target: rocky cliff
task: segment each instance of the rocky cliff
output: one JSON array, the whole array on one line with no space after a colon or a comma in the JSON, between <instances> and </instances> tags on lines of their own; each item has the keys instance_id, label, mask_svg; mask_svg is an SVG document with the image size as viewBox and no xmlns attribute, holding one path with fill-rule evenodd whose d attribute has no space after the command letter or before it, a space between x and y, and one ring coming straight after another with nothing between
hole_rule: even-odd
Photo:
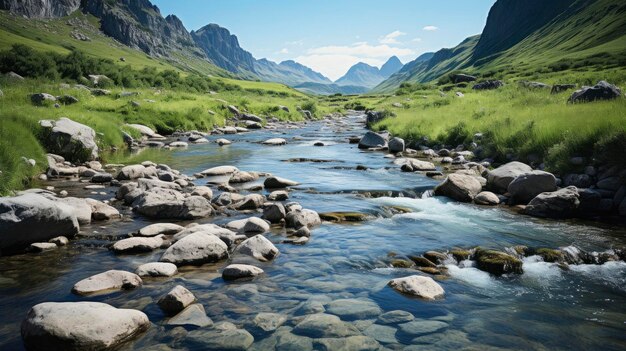
<instances>
[{"instance_id":1,"label":"rocky cliff","mask_svg":"<svg viewBox=\"0 0 626 351\"><path fill-rule=\"evenodd\" d=\"M81 0L0 0L0 9L10 11L11 13L29 18L54 18L66 16L79 9L81 4Z\"/></svg>"},{"instance_id":2,"label":"rocky cliff","mask_svg":"<svg viewBox=\"0 0 626 351\"><path fill-rule=\"evenodd\" d=\"M254 68L255 60L252 54L240 47L237 36L231 34L227 29L215 24L209 24L196 31L191 31L191 36L196 45L200 48L211 61L218 66L234 73L247 73L254 72Z\"/></svg>"}]
</instances>

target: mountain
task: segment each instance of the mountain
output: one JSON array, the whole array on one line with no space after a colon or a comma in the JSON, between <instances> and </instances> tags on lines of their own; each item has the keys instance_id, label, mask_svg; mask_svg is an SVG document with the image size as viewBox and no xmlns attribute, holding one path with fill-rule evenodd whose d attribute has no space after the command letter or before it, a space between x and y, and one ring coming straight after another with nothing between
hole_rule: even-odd
<instances>
[{"instance_id":1,"label":"mountain","mask_svg":"<svg viewBox=\"0 0 626 351\"><path fill-rule=\"evenodd\" d=\"M330 80L321 74L305 66L290 60L281 62L280 64L265 59L256 60L254 67L255 74L263 80L270 81L276 81L291 86L296 86L302 83L309 82L324 84L328 84L332 83Z\"/></svg>"},{"instance_id":2,"label":"mountain","mask_svg":"<svg viewBox=\"0 0 626 351\"><path fill-rule=\"evenodd\" d=\"M191 37L195 43L214 64L228 71L249 77L254 77L255 65L256 61L252 54L240 47L237 36L231 34L227 29L215 24L209 24L196 31L191 31Z\"/></svg>"},{"instance_id":3,"label":"mountain","mask_svg":"<svg viewBox=\"0 0 626 351\"><path fill-rule=\"evenodd\" d=\"M300 91L308 94L319 95L330 95L339 93L345 95L352 95L367 93L370 89L362 86L356 86L344 85L342 86L335 84L308 82L294 86L294 88Z\"/></svg>"},{"instance_id":4,"label":"mountain","mask_svg":"<svg viewBox=\"0 0 626 351\"><path fill-rule=\"evenodd\" d=\"M394 74L402 69L403 65L402 63L397 56L393 56L379 69L380 73L383 77L387 78Z\"/></svg>"},{"instance_id":5,"label":"mountain","mask_svg":"<svg viewBox=\"0 0 626 351\"><path fill-rule=\"evenodd\" d=\"M428 61L408 63L402 70L373 89L377 92L389 92L396 88L403 82L427 82L435 80L451 71L461 71L485 77L493 77L496 71L498 77L512 76L518 79L523 78L530 79L540 71L557 72L573 69L592 69L598 72L613 67L626 65L626 4L619 0L555 0L551 1L533 0L498 0L491 8L482 34L470 37L455 47L438 51Z\"/></svg>"},{"instance_id":6,"label":"mountain","mask_svg":"<svg viewBox=\"0 0 626 351\"><path fill-rule=\"evenodd\" d=\"M351 67L344 76L335 81L335 84L340 85L348 85L365 87L370 89L376 86L387 78L401 69L403 65L397 57L393 56L379 69L376 67L360 62Z\"/></svg>"},{"instance_id":7,"label":"mountain","mask_svg":"<svg viewBox=\"0 0 626 351\"><path fill-rule=\"evenodd\" d=\"M56 18L66 16L74 12L80 8L81 0L0 0L0 9L8 10L12 13L29 18Z\"/></svg>"}]
</instances>

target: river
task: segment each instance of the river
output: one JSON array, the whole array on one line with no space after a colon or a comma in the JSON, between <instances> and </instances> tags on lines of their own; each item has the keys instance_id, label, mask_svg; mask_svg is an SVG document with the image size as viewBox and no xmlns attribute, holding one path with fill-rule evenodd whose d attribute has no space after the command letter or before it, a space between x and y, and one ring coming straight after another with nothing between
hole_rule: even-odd
<instances>
[{"instance_id":1,"label":"river","mask_svg":"<svg viewBox=\"0 0 626 351\"><path fill-rule=\"evenodd\" d=\"M148 315L154 326L135 342L123 349L152 349L157 345L167 345L173 349L197 349L187 342L181 329L165 327L165 318L155 302L177 284L181 284L193 292L214 322L229 321L249 331L256 338L252 348L266 349L274 346L271 333L260 332L251 327L252 320L260 312L280 313L288 317L285 326L292 327L302 318L302 307L315 301L323 305L345 298L347 307L356 299L377 305L382 313L394 310L408 311L426 326L437 320L436 328L416 333L408 333L394 325L376 329L370 326L379 316L369 314L364 319L343 317L390 349L424 350L471 349L550 350L623 350L626 344L626 262L611 262L600 265L577 265L565 270L532 257L524 261L524 275L496 277L467 265L463 268L450 264L448 276L436 278L445 290L445 298L432 302L405 297L387 286L389 279L415 274L415 270L390 267L391 256L419 255L430 250L444 251L454 247L488 247L501 250L514 245L554 248L573 245L585 250L601 250L626 246L626 229L605 224L579 221L546 221L516 214L504 209L456 203L442 198L421 197L439 182L417 173L404 173L380 152L365 152L347 142L348 137L365 133L362 116L354 116L335 122L312 122L299 129L268 130L228 136L210 136L210 140L225 137L233 141L232 145L220 147L215 144L193 145L184 150L160 151L171 167L189 175L214 166L230 164L244 170L262 171L301 182L290 194L290 199L318 212L355 211L372 214L372 220L356 223L325 223L312 230L310 242L301 246L281 243L285 236L284 229L274 228L266 235L281 251L273 262L256 263L266 274L251 281L223 282L220 272L227 262L199 267L182 267L179 274L169 279L145 278L143 287L130 291L86 298L73 295L70 290L76 281L109 269L133 270L141 263L158 261L163 251L137 255L114 255L106 246L151 222L124 209L125 220L106 224L98 223L81 227L81 235L68 246L54 251L0 258L0 350L22 350L19 324L33 305L48 301L100 301L119 307L140 309ZM267 146L256 143L272 137L283 137L289 142L284 146ZM66 187L72 196L82 191L66 182L53 183L58 189ZM107 188L93 197L100 199L111 198L117 188ZM221 224L240 217L215 217L200 221ZM408 208L413 212L396 214L388 209L393 206ZM309 158L329 162L284 162L294 158ZM194 181L200 186L208 182L205 178ZM356 170L356 165L366 165L368 170ZM313 146L318 141L325 143L324 147Z\"/></svg>"}]
</instances>

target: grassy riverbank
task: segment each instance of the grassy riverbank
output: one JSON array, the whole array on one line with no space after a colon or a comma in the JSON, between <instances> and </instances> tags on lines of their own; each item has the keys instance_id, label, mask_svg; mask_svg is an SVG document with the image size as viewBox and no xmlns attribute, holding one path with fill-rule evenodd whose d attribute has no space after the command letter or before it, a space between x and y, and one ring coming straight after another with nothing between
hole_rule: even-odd
<instances>
[{"instance_id":1,"label":"grassy riverbank","mask_svg":"<svg viewBox=\"0 0 626 351\"><path fill-rule=\"evenodd\" d=\"M243 110L262 116L270 115L282 120L303 120L302 116L297 107L315 108L317 117L332 111L329 107L316 103L315 99L279 84L230 80L221 81L227 89L210 92L191 92L174 89L150 88L123 89L115 86L111 87L111 96L93 96L88 90L73 88L63 88L60 83L41 80L10 81L3 79L0 84L4 96L0 97L0 179L0 193L5 194L11 190L23 188L32 177L45 170L45 152L38 138L39 120L66 117L92 127L98 134L99 147L103 150L124 146L121 131L125 131L137 137L137 132L124 126L127 122L147 125L162 134L169 134L177 130L190 130L209 131L215 126L223 126L226 118L232 115L226 107L232 104ZM45 92L55 96L70 95L79 99L78 103L55 108L51 104L36 106L31 103L29 94ZM35 159L37 163L33 168L21 158ZM123 91L137 93L137 95L121 97ZM289 108L289 113L279 109L281 105Z\"/></svg>"},{"instance_id":2,"label":"grassy riverbank","mask_svg":"<svg viewBox=\"0 0 626 351\"><path fill-rule=\"evenodd\" d=\"M483 157L492 157L501 162L506 161L511 155L524 161L537 163L545 162L549 169L558 172L570 170L572 166L569 161L572 157L587 157L585 164L593 163L593 160L626 164L626 157L623 152L626 147L626 98L609 101L575 104L566 104L571 91L551 95L549 89L529 89L511 81L503 88L490 91L474 91L468 87L451 89L444 93L439 92L442 87L422 85L405 86L394 95L357 97L343 100L345 106L359 106L379 110L388 110L392 116L372 126L376 130L388 130L394 135L413 141L420 141L430 145L446 145L454 147L460 144L470 144L475 133L482 133ZM611 82L623 87L626 77L623 71L616 71ZM454 92L460 92L465 95L459 98Z\"/></svg>"}]
</instances>

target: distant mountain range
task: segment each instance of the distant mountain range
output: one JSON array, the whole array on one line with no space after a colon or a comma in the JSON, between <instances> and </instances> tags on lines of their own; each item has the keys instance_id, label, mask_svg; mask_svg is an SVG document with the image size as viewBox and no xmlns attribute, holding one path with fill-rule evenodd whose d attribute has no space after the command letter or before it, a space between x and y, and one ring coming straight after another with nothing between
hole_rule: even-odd
<instances>
[{"instance_id":1,"label":"distant mountain range","mask_svg":"<svg viewBox=\"0 0 626 351\"><path fill-rule=\"evenodd\" d=\"M346 85L355 86L362 86L370 89L376 86L392 75L400 70L404 66L396 56L392 56L380 69L376 68L365 63L360 62L351 67L346 74L335 82L338 85L342 86Z\"/></svg>"},{"instance_id":2,"label":"distant mountain range","mask_svg":"<svg viewBox=\"0 0 626 351\"><path fill-rule=\"evenodd\" d=\"M436 80L450 72L461 71L488 78L510 75L531 79L539 72L556 72L574 68L602 68L626 65L626 3L620 0L498 0L491 8L482 34L469 37L455 47L438 51L429 57L424 55L414 61L407 63L404 68L374 88L373 92L391 92L404 82L424 83Z\"/></svg>"}]
</instances>

